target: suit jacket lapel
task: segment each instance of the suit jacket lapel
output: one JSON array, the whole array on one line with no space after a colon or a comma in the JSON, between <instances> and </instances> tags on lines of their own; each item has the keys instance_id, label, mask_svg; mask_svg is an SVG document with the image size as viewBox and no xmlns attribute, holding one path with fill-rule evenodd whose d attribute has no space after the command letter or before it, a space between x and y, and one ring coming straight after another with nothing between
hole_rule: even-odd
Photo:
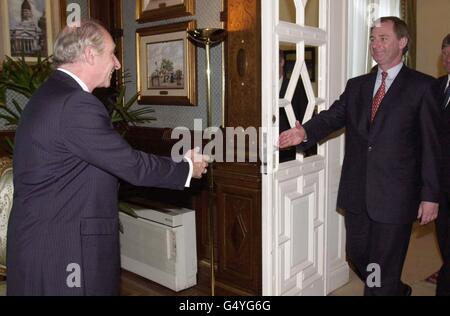
<instances>
[{"instance_id":1,"label":"suit jacket lapel","mask_svg":"<svg viewBox=\"0 0 450 316\"><path fill-rule=\"evenodd\" d=\"M361 96L363 101L362 108L362 118L364 118L360 120L360 130L364 131L366 136L370 128L371 113L373 97L373 93L376 81L377 75L376 71L368 75L368 80L365 81L362 86Z\"/></svg>"},{"instance_id":2,"label":"suit jacket lapel","mask_svg":"<svg viewBox=\"0 0 450 316\"><path fill-rule=\"evenodd\" d=\"M448 77L447 75L443 77L441 77L441 83L440 88L441 86L441 92L442 94L445 93L446 86L448 81Z\"/></svg>"},{"instance_id":3,"label":"suit jacket lapel","mask_svg":"<svg viewBox=\"0 0 450 316\"><path fill-rule=\"evenodd\" d=\"M441 80L440 83L439 88L440 86L439 95L439 101L443 108L444 108L445 96L445 92L448 79L448 76L445 76L440 79Z\"/></svg>"}]
</instances>

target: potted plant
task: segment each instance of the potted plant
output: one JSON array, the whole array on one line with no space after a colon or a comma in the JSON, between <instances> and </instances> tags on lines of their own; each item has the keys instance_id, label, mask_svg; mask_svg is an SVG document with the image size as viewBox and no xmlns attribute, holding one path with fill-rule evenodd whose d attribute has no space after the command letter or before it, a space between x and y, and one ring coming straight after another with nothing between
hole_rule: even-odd
<instances>
[{"instance_id":1,"label":"potted plant","mask_svg":"<svg viewBox=\"0 0 450 316\"><path fill-rule=\"evenodd\" d=\"M122 75L122 82L117 88L101 89L97 89L94 93L102 102L110 113L112 123L120 133L124 136L130 126L136 126L137 123L146 123L157 119L147 115L155 111L149 106L144 106L137 109L132 109L133 103L134 105L139 96L139 91L127 100L125 99L126 91L126 84L131 82L127 80L130 76L128 72L124 72Z\"/></svg>"}]
</instances>

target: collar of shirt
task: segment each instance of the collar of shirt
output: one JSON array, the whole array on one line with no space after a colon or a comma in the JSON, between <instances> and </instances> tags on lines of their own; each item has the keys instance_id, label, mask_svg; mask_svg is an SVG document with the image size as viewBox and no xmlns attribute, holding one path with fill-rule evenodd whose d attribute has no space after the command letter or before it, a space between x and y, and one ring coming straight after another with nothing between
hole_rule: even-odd
<instances>
[{"instance_id":1,"label":"collar of shirt","mask_svg":"<svg viewBox=\"0 0 450 316\"><path fill-rule=\"evenodd\" d=\"M65 69L61 68L57 68L57 70L65 73L74 79L81 87L84 91L90 93L90 92L86 84L77 76L71 72Z\"/></svg>"},{"instance_id":2,"label":"collar of shirt","mask_svg":"<svg viewBox=\"0 0 450 316\"><path fill-rule=\"evenodd\" d=\"M392 84L395 79L401 70L404 64L403 65L403 62L387 70L388 75L386 81L386 92L388 91ZM382 68L378 68L377 78L373 95L374 97L380 87L382 82L382 74L383 70L380 69Z\"/></svg>"}]
</instances>

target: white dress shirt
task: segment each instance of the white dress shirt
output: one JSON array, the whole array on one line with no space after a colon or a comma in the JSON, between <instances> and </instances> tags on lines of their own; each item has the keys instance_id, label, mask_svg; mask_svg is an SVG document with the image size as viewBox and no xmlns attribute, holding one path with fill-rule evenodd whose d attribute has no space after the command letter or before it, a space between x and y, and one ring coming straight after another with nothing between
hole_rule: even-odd
<instances>
[{"instance_id":1,"label":"white dress shirt","mask_svg":"<svg viewBox=\"0 0 450 316\"><path fill-rule=\"evenodd\" d=\"M401 70L403 66L403 62L387 70L388 75L386 79L386 94L394 81ZM378 66L378 70L376 82L374 89L373 96L375 96L382 83L382 74L383 70L381 70Z\"/></svg>"},{"instance_id":2,"label":"white dress shirt","mask_svg":"<svg viewBox=\"0 0 450 316\"><path fill-rule=\"evenodd\" d=\"M90 92L86 84L77 76L71 72L65 69L61 68L57 68L57 70L65 73L74 79L81 87L85 92Z\"/></svg>"}]
</instances>

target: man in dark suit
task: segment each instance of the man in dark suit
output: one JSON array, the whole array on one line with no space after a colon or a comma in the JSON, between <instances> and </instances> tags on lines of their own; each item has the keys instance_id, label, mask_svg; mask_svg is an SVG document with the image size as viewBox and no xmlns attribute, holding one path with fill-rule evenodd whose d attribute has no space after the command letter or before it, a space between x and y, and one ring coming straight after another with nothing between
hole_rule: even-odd
<instances>
[{"instance_id":1,"label":"man in dark suit","mask_svg":"<svg viewBox=\"0 0 450 316\"><path fill-rule=\"evenodd\" d=\"M378 66L377 71L349 80L343 94L328 110L322 112L302 127L298 121L295 128L280 135L280 147L299 145L303 149L318 142L334 131L345 127L346 146L338 197L338 206L344 210L347 238L346 250L348 259L354 266L359 276L366 282L364 295L411 295L411 287L401 282L401 274L408 246L413 221L418 217L423 225L433 221L437 215L439 196L439 160L440 148L438 130L440 110L431 89L433 78L408 68L402 62L402 56L407 52L409 40L407 25L397 17L385 17L377 21L371 30L370 51Z\"/></svg>"},{"instance_id":2,"label":"man in dark suit","mask_svg":"<svg viewBox=\"0 0 450 316\"><path fill-rule=\"evenodd\" d=\"M450 104L450 43L450 33L444 39L442 45L442 60L444 68L448 74L438 79L435 88L436 93L439 97L439 102L442 106L443 116L444 122L441 136L442 148L442 170L441 177L442 195L440 203L440 207L438 217L436 221L436 229L440 251L443 261L437 280L437 288L436 295L441 296L450 296Z\"/></svg>"},{"instance_id":3,"label":"man in dark suit","mask_svg":"<svg viewBox=\"0 0 450 316\"><path fill-rule=\"evenodd\" d=\"M66 27L55 41L54 60L58 68L32 97L26 106L16 133L14 157L14 200L8 228L7 261L8 272L7 295L117 295L119 291L120 272L118 202L118 177L138 186L154 186L180 190L189 185L191 175L199 179L206 170L207 163L201 155L190 151L185 162L175 163L169 158L163 158L133 150L113 128L106 109L91 93L96 87L109 87L112 73L121 67L114 54L115 46L109 33L101 25L87 20L78 27Z\"/></svg>"},{"instance_id":4,"label":"man in dark suit","mask_svg":"<svg viewBox=\"0 0 450 316\"><path fill-rule=\"evenodd\" d=\"M303 120L308 103L306 92L301 78L299 78L291 103L294 114L297 120L301 122ZM279 99L284 98L290 81L286 74L286 60L284 51L280 50L279 55L279 68L280 84ZM280 107L279 114L279 131L280 133L290 129L291 127L286 113L286 109ZM279 151L279 163L294 160L296 156L296 147L285 149Z\"/></svg>"}]
</instances>

